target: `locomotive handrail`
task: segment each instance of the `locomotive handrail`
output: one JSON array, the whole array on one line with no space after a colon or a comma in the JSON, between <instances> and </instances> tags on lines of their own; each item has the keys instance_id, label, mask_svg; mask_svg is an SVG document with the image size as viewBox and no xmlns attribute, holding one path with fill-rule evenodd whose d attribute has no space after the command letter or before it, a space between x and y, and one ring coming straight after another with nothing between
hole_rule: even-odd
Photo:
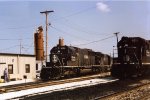
<instances>
[{"instance_id":1,"label":"locomotive handrail","mask_svg":"<svg viewBox=\"0 0 150 100\"><path fill-rule=\"evenodd\" d=\"M132 47L126 46L124 47L117 47L120 48L129 48L136 49L138 47Z\"/></svg>"},{"instance_id":2,"label":"locomotive handrail","mask_svg":"<svg viewBox=\"0 0 150 100\"><path fill-rule=\"evenodd\" d=\"M134 55L138 63L139 67L140 67L140 62L135 53L134 51Z\"/></svg>"},{"instance_id":3,"label":"locomotive handrail","mask_svg":"<svg viewBox=\"0 0 150 100\"><path fill-rule=\"evenodd\" d=\"M56 57L58 61L60 64L61 72L60 72L62 75L63 71L63 65L60 60L58 56L56 54Z\"/></svg>"}]
</instances>

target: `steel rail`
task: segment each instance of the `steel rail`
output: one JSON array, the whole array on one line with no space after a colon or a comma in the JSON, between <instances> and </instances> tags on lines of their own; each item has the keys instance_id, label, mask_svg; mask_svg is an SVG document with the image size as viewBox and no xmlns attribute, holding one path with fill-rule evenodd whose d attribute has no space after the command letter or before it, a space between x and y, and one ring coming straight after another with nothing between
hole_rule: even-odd
<instances>
[{"instance_id":1,"label":"steel rail","mask_svg":"<svg viewBox=\"0 0 150 100\"><path fill-rule=\"evenodd\" d=\"M65 79L63 80L59 80L55 81L57 80L45 82L36 82L29 84L22 84L15 86L16 85L5 87L0 87L0 89L4 90L5 91L0 91L0 94L9 92L13 92L23 90L29 89L42 87L47 86L56 85L61 84L74 82L86 80L95 78L102 77L103 75L100 76L100 74L96 74L98 75L94 75L90 76L90 75L77 78ZM107 74L105 73L104 73L103 74Z\"/></svg>"},{"instance_id":2,"label":"steel rail","mask_svg":"<svg viewBox=\"0 0 150 100\"><path fill-rule=\"evenodd\" d=\"M132 91L137 90L139 89L147 86L150 85L150 82L149 82L147 83L146 83L139 85L135 87L127 88L116 92L112 92L108 94L98 97L94 98L94 100L113 100L111 99L120 95L126 94ZM146 96L145 98L147 98ZM148 96L149 96L149 95L148 94Z\"/></svg>"}]
</instances>

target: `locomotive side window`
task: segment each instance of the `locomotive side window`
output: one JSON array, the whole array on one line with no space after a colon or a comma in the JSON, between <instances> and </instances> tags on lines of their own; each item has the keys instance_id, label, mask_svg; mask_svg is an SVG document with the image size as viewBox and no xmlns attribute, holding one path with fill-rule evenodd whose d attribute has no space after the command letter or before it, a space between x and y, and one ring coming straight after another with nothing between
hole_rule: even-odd
<instances>
[{"instance_id":1,"label":"locomotive side window","mask_svg":"<svg viewBox=\"0 0 150 100\"><path fill-rule=\"evenodd\" d=\"M84 59L88 59L88 55L84 55Z\"/></svg>"},{"instance_id":2,"label":"locomotive side window","mask_svg":"<svg viewBox=\"0 0 150 100\"><path fill-rule=\"evenodd\" d=\"M71 56L71 61L76 61L76 60L75 56Z\"/></svg>"},{"instance_id":3,"label":"locomotive side window","mask_svg":"<svg viewBox=\"0 0 150 100\"><path fill-rule=\"evenodd\" d=\"M125 55L124 60L124 61L129 62L130 60L130 59L129 55Z\"/></svg>"},{"instance_id":4,"label":"locomotive side window","mask_svg":"<svg viewBox=\"0 0 150 100\"><path fill-rule=\"evenodd\" d=\"M146 50L146 56L150 57L150 50Z\"/></svg>"}]
</instances>

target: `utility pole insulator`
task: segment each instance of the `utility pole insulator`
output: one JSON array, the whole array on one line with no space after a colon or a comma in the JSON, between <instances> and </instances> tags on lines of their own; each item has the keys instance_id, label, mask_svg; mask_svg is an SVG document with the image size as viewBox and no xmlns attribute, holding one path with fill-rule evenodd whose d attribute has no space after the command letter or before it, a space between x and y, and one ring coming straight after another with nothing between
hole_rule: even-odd
<instances>
[{"instance_id":1,"label":"utility pole insulator","mask_svg":"<svg viewBox=\"0 0 150 100\"><path fill-rule=\"evenodd\" d=\"M45 55L45 59L47 63L47 58L48 52L47 54L48 50L48 27L50 24L48 22L48 14L55 11L52 11L54 10L48 11L47 10L39 13L47 15L46 16L46 41L45 46L46 44L45 49L46 47L45 52L46 50Z\"/></svg>"}]
</instances>

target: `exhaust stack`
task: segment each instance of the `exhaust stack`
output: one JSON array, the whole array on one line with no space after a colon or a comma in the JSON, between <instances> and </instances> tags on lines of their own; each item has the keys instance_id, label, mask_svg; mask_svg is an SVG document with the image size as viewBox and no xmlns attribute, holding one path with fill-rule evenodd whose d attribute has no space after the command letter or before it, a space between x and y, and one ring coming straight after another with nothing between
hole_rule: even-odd
<instances>
[{"instance_id":1,"label":"exhaust stack","mask_svg":"<svg viewBox=\"0 0 150 100\"><path fill-rule=\"evenodd\" d=\"M64 46L64 39L63 38L59 38L59 46Z\"/></svg>"}]
</instances>

